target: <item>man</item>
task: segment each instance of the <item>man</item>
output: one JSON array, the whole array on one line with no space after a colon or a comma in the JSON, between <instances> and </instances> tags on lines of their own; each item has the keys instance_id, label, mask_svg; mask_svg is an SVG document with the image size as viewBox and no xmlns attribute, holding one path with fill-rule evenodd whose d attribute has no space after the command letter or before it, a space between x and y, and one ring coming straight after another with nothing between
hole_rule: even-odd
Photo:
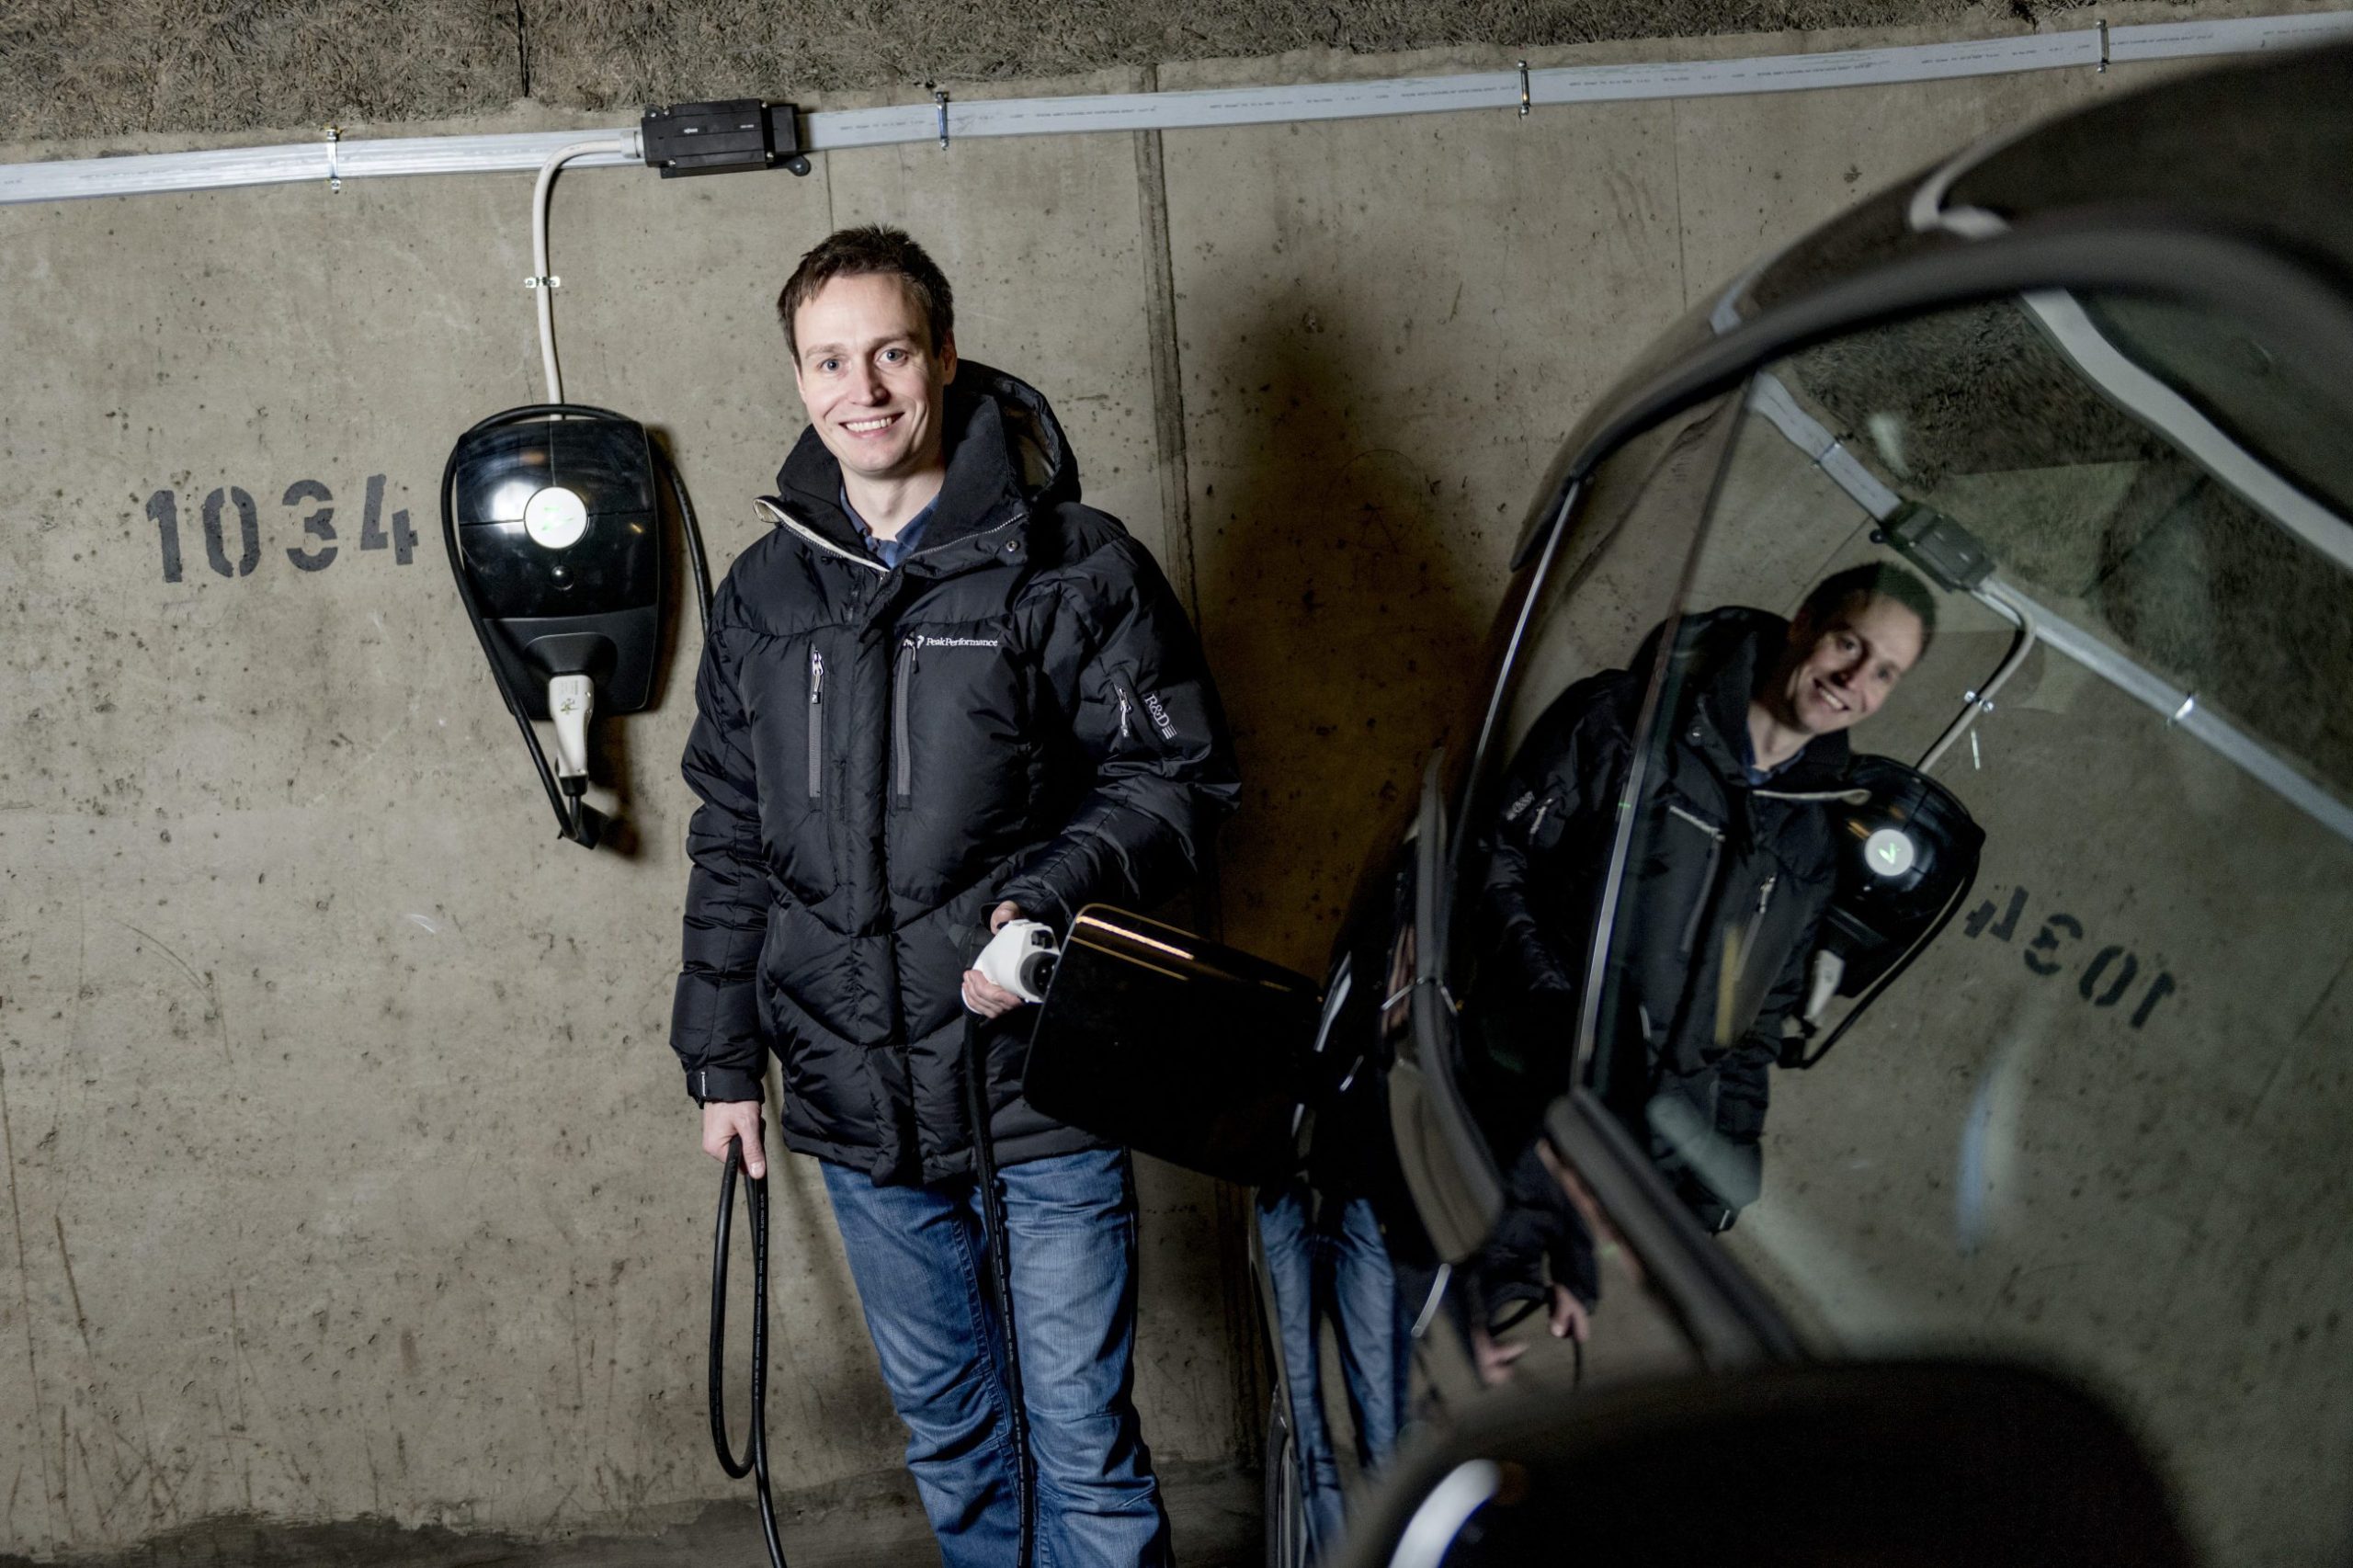
<instances>
[{"instance_id":1,"label":"man","mask_svg":"<svg viewBox=\"0 0 2353 1568\"><path fill-rule=\"evenodd\" d=\"M818 1157L881 1369L909 1435L907 1460L949 1568L1013 1562L1019 1502L977 1197L963 1047L966 1009L984 1017L985 1090L1009 1233L1006 1245L1035 1474L1039 1562L1153 1565L1168 1560L1166 1520L1131 1400L1136 1210L1127 1153L1039 1113L1023 1097L1020 1001L969 967L995 927L1027 915L1058 926L1096 899L1149 907L1182 886L1238 788L1216 699L1188 622L1149 555L1111 518L1080 505L1076 463L1043 396L1016 379L957 358L949 283L904 233L866 227L838 232L804 256L778 301L808 425L764 505L777 529L742 553L716 596L683 772L699 797L673 1036L714 1158L740 1138L750 1174L762 1175L760 1084L767 1053L778 1058L784 1146Z\"/></svg>"},{"instance_id":2,"label":"man","mask_svg":"<svg viewBox=\"0 0 2353 1568\"><path fill-rule=\"evenodd\" d=\"M1637 1135L1704 1223L1722 1231L1761 1187L1761 1132L1784 1022L1801 1004L1817 926L1836 885L1832 805L1847 801L1847 730L1873 714L1927 649L1935 627L1935 601L1916 576L1877 563L1839 573L1816 585L1791 620L1736 607L1683 618L1670 655L1660 733L1641 802L1608 958L1613 1000L1605 1009L1592 1080L1611 1109ZM1572 1039L1643 694L1660 649L1654 631L1631 668L1573 684L1537 722L1507 773L1486 889L1490 1000L1505 1080L1485 1086L1490 1104L1529 1103L1504 1052L1513 1038Z\"/></svg>"}]
</instances>

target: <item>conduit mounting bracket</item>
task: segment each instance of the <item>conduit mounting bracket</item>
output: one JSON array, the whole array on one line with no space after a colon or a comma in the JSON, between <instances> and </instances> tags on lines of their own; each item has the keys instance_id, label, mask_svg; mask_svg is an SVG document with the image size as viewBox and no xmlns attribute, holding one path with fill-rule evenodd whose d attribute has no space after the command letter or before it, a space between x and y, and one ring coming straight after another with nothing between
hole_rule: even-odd
<instances>
[{"instance_id":1,"label":"conduit mounting bracket","mask_svg":"<svg viewBox=\"0 0 2353 1568\"><path fill-rule=\"evenodd\" d=\"M331 195L340 193L342 181L339 171L338 155L340 131L338 125L329 124L322 128L326 142L329 191Z\"/></svg>"}]
</instances>

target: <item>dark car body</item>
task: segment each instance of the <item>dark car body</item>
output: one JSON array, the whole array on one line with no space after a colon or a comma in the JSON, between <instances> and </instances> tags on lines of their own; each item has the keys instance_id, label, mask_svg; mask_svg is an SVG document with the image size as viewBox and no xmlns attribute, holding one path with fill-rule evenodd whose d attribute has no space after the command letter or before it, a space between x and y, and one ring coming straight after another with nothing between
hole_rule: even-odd
<instances>
[{"instance_id":1,"label":"dark car body","mask_svg":"<svg viewBox=\"0 0 2353 1568\"><path fill-rule=\"evenodd\" d=\"M2051 1496L2012 1477L1998 1485L2051 1532L1974 1559L2093 1561L2055 1544L2102 1508L2150 1526L2138 1560L2337 1563L2353 1552L2353 1347L2339 1309L2353 1282L2353 1187L2336 1143L2353 1100L2353 1000L2344 980L2353 865L2353 49L2331 47L2205 71L1972 149L1865 202L1745 274L1664 337L1570 433L1527 515L1467 743L1431 757L1412 821L1371 856L1325 978L1280 987L1206 945L1164 932L1162 1022L1190 1007L1226 1040L1273 1028L1245 1119L1204 1141L1205 1105L1162 1140L1202 1168L1289 1190L1312 1216L1361 1200L1374 1213L1416 1371L1394 1392L1406 1438L1350 1484L1349 1529L1313 1541L1291 1398L1318 1381L1269 1326L1279 1381L1269 1423L1269 1562L1498 1562L1609 1540L1633 1561L1745 1549L1765 1495L1849 1531L1816 1543L1839 1562L1874 1539L1855 1493L1822 1483L1845 1415L1913 1408L1853 1368L1937 1357L1909 1432L1945 1442L1954 1496L2000 1441L2037 1454ZM1870 985L1827 981L1787 1019L1756 1199L1709 1221L1662 1153L1679 1134L1606 1099L1603 1083L1664 1026L1632 1011L1631 970L1663 936L1636 886L1662 854L1658 783L1698 676L1677 662L1699 612L1737 602L1786 617L1827 570L1869 561L1905 566L1933 584L1942 628L1885 709L1849 733L1895 777L1935 779L1881 820L1834 801L1824 820L1859 845L1878 821L1967 852L1942 905L1871 960ZM1520 751L1578 682L1631 668L1633 759L1585 846L1592 890L1560 936L1586 982L1537 1007L1504 980L1488 903ZM1611 1432L1683 1466L1659 1494L1722 1525L1702 1541L1654 1514L1651 1556L1624 1537L1634 1473ZM2039 1376L2005 1439L1965 1427L1972 1374L1996 1404ZM1849 1382L1813 1405L1771 1379L1844 1367ZM1717 1401L1678 1438L1674 1400ZM1151 1100L1121 1130L1155 1147ZM1345 1432L1336 1390L1305 1394ZM1099 1012L1089 1042L1120 1049Z\"/></svg>"}]
</instances>

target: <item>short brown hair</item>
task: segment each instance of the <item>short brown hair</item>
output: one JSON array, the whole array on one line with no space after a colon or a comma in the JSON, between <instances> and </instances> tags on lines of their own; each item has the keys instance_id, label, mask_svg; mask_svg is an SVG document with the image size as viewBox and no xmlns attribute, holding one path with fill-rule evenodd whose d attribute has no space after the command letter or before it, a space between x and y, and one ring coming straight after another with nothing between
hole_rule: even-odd
<instances>
[{"instance_id":1,"label":"short brown hair","mask_svg":"<svg viewBox=\"0 0 2353 1568\"><path fill-rule=\"evenodd\" d=\"M925 317L933 353L938 354L953 332L953 301L951 286L935 262L904 230L881 225L865 225L836 231L804 255L778 297L777 305L791 358L799 362L794 314L836 278L878 275L898 277Z\"/></svg>"},{"instance_id":2,"label":"short brown hair","mask_svg":"<svg viewBox=\"0 0 2353 1568\"><path fill-rule=\"evenodd\" d=\"M1937 605L1926 583L1909 571L1887 562L1868 562L1836 574L1819 582L1808 594L1798 615L1817 627L1856 602L1879 597L1888 599L1914 614L1922 625L1922 656L1933 642L1938 623Z\"/></svg>"}]
</instances>

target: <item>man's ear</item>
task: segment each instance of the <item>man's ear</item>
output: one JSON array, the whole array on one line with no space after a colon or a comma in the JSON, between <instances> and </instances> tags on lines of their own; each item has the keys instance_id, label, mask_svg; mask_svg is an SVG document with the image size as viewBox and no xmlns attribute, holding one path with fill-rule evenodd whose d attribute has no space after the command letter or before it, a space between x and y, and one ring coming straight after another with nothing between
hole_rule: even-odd
<instances>
[{"instance_id":1,"label":"man's ear","mask_svg":"<svg viewBox=\"0 0 2353 1568\"><path fill-rule=\"evenodd\" d=\"M942 385L952 383L960 365L953 335L951 332L943 336L938 352L938 357L942 369Z\"/></svg>"}]
</instances>

